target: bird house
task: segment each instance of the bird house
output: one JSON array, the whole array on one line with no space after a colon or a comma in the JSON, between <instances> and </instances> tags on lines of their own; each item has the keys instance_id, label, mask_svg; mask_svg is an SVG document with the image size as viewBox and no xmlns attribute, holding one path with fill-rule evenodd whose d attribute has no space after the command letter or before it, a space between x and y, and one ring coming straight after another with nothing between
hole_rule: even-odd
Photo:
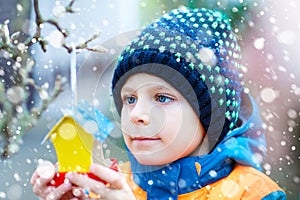
<instances>
[{"instance_id":1,"label":"bird house","mask_svg":"<svg viewBox=\"0 0 300 200\"><path fill-rule=\"evenodd\" d=\"M88 172L91 164L92 164L93 156L92 157L94 139L92 135L84 130L71 116L64 116L52 129L48 134L46 138L49 138L53 144L55 149L58 161L58 172L70 172L68 171L77 172Z\"/></svg>"}]
</instances>

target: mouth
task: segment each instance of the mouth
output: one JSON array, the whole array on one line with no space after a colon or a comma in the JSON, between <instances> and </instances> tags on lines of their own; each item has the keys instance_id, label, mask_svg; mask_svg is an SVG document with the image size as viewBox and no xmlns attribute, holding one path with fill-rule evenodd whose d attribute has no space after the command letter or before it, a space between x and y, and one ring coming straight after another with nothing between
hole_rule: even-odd
<instances>
[{"instance_id":1,"label":"mouth","mask_svg":"<svg viewBox=\"0 0 300 200\"><path fill-rule=\"evenodd\" d=\"M160 140L160 138L156 138L146 137L133 137L132 140L135 141L151 141Z\"/></svg>"},{"instance_id":2,"label":"mouth","mask_svg":"<svg viewBox=\"0 0 300 200\"><path fill-rule=\"evenodd\" d=\"M156 147L156 146L160 144L161 140L161 138L153 137L134 137L132 138L131 139L131 144L133 148L137 151L152 151L152 149Z\"/></svg>"},{"instance_id":3,"label":"mouth","mask_svg":"<svg viewBox=\"0 0 300 200\"><path fill-rule=\"evenodd\" d=\"M127 137L126 139L126 143L129 148L133 154L148 153L150 153L156 151L157 149L161 149L161 146L163 146L163 143L162 138L161 138L157 136L143 136L137 135L139 136L135 136Z\"/></svg>"}]
</instances>

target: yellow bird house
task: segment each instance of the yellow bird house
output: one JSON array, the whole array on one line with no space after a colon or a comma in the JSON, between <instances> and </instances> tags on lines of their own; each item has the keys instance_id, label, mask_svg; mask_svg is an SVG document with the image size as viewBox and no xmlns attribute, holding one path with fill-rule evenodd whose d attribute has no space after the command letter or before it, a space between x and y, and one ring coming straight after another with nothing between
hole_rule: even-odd
<instances>
[{"instance_id":1,"label":"yellow bird house","mask_svg":"<svg viewBox=\"0 0 300 200\"><path fill-rule=\"evenodd\" d=\"M92 164L93 156L92 157L94 139L93 135L87 132L70 116L64 116L52 129L48 134L46 138L50 138L54 146L56 153L58 161L58 172L68 172L70 171L75 172L88 172L91 164Z\"/></svg>"},{"instance_id":2,"label":"yellow bird house","mask_svg":"<svg viewBox=\"0 0 300 200\"><path fill-rule=\"evenodd\" d=\"M47 185L56 187L62 184L65 180L65 174L68 172L76 172L81 174L85 174L89 177L94 179L98 181L102 181L101 179L90 172L89 168L92 163L103 164L101 165L110 166L112 170L118 171L117 160L112 158L108 161L104 157L102 149L102 144L91 134L86 131L75 119L68 115L66 115L57 123L47 135L42 143L49 138L53 144L55 149L58 162L58 168L56 173L52 181ZM108 129L107 133L112 129Z\"/></svg>"}]
</instances>

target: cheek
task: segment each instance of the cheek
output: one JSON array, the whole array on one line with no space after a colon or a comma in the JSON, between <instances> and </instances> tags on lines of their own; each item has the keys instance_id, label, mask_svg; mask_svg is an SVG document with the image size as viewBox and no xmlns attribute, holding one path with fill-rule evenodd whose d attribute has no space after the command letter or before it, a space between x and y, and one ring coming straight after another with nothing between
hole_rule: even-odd
<instances>
[{"instance_id":1,"label":"cheek","mask_svg":"<svg viewBox=\"0 0 300 200\"><path fill-rule=\"evenodd\" d=\"M160 121L163 125L163 130L161 134L161 138L165 141L169 143L171 143L178 135L179 134L183 132L182 130L183 120L182 110L177 108L178 109L171 109L167 111L164 112L165 118L161 118Z\"/></svg>"},{"instance_id":2,"label":"cheek","mask_svg":"<svg viewBox=\"0 0 300 200\"><path fill-rule=\"evenodd\" d=\"M163 141L165 141L169 143L181 141L181 142L194 141L194 140L199 141L203 137L204 133L203 129L199 121L198 117L194 114L193 110L185 108L174 110L171 113L170 111L168 115L172 117L167 118L164 128L164 134L160 136L165 140Z\"/></svg>"},{"instance_id":3,"label":"cheek","mask_svg":"<svg viewBox=\"0 0 300 200\"><path fill-rule=\"evenodd\" d=\"M193 139L197 140L201 139L204 135L204 130L197 115L192 111L194 110L190 110L189 112L184 113L183 119L184 117L184 121L185 120L181 127L185 133L187 138L188 136L192 141Z\"/></svg>"}]
</instances>

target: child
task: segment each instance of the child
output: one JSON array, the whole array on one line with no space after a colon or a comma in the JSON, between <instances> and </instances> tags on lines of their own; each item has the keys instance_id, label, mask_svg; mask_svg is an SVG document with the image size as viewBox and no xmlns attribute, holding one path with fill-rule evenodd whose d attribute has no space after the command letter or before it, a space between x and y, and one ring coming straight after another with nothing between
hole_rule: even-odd
<instances>
[{"instance_id":1,"label":"child","mask_svg":"<svg viewBox=\"0 0 300 200\"><path fill-rule=\"evenodd\" d=\"M117 110L121 116L121 126L130 162L120 166L120 172L116 172L104 166L93 164L90 168L91 172L108 183L107 185L71 172L66 175L71 183L66 183L56 188L46 187L51 178L41 178L36 171L31 180L34 192L44 199L85 199L87 195L93 193L96 199L253 199L285 199L285 194L281 188L261 171L260 167L265 151L265 141L258 110L250 95L243 92L243 69L240 63L240 48L225 16L219 13L205 9L183 9L170 12L143 30L136 40L126 47L121 56L113 75L112 88L114 100ZM71 184L77 185L75 190Z\"/></svg>"}]
</instances>

